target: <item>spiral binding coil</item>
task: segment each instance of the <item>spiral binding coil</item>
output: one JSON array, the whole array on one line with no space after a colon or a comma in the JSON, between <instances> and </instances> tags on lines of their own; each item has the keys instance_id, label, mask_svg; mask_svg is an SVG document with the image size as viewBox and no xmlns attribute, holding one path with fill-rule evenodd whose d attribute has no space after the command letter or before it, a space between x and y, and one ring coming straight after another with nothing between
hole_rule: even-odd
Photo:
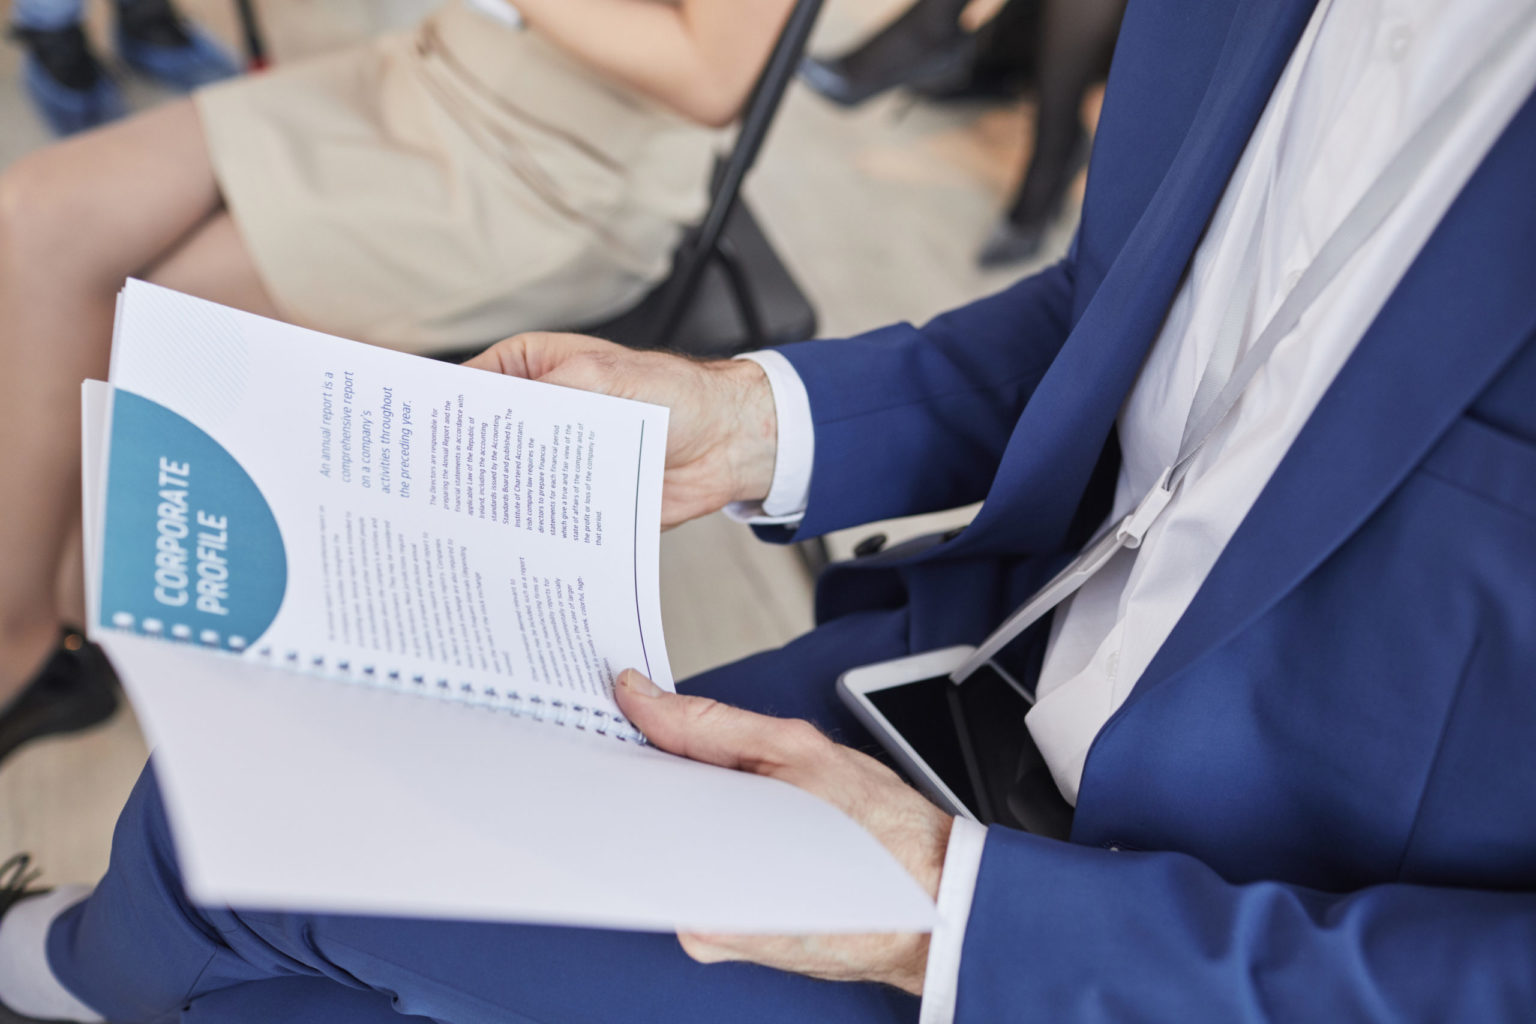
<instances>
[{"instance_id":1,"label":"spiral binding coil","mask_svg":"<svg viewBox=\"0 0 1536 1024\"><path fill-rule=\"evenodd\" d=\"M565 726L642 745L648 741L625 717L606 710L564 700L550 699L535 695L524 697L518 690L488 686L478 687L467 681L453 682L450 678L388 669L381 672L375 664L364 663L354 667L351 659L328 659L322 655L305 656L297 650L277 652L270 646L263 646L254 651L260 660L300 673L372 685L411 694L502 711L537 722ZM194 632L189 626L150 618L138 620L129 613L115 613L110 620L115 628L194 644ZM204 628L195 638L197 646L240 654L250 646L245 638Z\"/></svg>"},{"instance_id":2,"label":"spiral binding coil","mask_svg":"<svg viewBox=\"0 0 1536 1024\"><path fill-rule=\"evenodd\" d=\"M139 619L127 612L118 612L111 617L113 627L127 631L134 631L148 636L165 637L191 643L194 639L202 646L242 653L248 647L248 641L240 635L221 633L215 630L206 628L196 632L195 639L193 628L183 623L169 623L154 617Z\"/></svg>"}]
</instances>

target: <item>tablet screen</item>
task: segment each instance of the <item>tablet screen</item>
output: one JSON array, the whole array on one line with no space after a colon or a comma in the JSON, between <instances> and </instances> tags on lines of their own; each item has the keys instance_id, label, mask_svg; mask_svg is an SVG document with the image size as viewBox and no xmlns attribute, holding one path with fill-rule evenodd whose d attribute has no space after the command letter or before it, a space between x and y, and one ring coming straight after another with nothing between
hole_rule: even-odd
<instances>
[{"instance_id":1,"label":"tablet screen","mask_svg":"<svg viewBox=\"0 0 1536 1024\"><path fill-rule=\"evenodd\" d=\"M989 664L975 671L961 686L951 684L948 675L864 691L865 698L950 792L982 824L1000 824L1062 839L1070 833L1072 809L1063 799L1024 722L1030 704L1007 678Z\"/></svg>"},{"instance_id":2,"label":"tablet screen","mask_svg":"<svg viewBox=\"0 0 1536 1024\"><path fill-rule=\"evenodd\" d=\"M972 814L980 817L973 784L966 767L948 692L953 687L947 675L866 692L868 700L903 738L908 742L920 758Z\"/></svg>"}]
</instances>

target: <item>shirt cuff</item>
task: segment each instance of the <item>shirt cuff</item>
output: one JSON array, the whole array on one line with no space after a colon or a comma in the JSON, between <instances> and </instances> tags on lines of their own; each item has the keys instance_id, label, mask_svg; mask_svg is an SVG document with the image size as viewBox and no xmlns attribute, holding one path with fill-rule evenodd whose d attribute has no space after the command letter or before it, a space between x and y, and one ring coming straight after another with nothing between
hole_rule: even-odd
<instances>
[{"instance_id":1,"label":"shirt cuff","mask_svg":"<svg viewBox=\"0 0 1536 1024\"><path fill-rule=\"evenodd\" d=\"M978 878L987 832L986 827L957 815L952 826L937 898L937 919L931 936L918 1024L951 1024L955 1017L963 943Z\"/></svg>"},{"instance_id":2,"label":"shirt cuff","mask_svg":"<svg viewBox=\"0 0 1536 1024\"><path fill-rule=\"evenodd\" d=\"M468 0L469 6L510 27L522 29L524 23L520 12L510 3L505 0Z\"/></svg>"},{"instance_id":3,"label":"shirt cuff","mask_svg":"<svg viewBox=\"0 0 1536 1024\"><path fill-rule=\"evenodd\" d=\"M757 525L792 525L801 521L808 503L811 473L814 460L814 428L808 394L802 380L790 362L780 353L770 349L745 354L735 357L758 363L767 376L775 406L777 426L777 450L773 477L768 495L761 503L737 502L727 506L726 514L737 521Z\"/></svg>"}]
</instances>

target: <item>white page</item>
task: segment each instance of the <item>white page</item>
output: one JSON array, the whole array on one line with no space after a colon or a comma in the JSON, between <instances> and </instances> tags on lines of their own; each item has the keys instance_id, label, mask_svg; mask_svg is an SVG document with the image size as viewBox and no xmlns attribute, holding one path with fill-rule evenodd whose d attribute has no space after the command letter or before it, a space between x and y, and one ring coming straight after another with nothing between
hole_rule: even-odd
<instances>
[{"instance_id":1,"label":"white page","mask_svg":"<svg viewBox=\"0 0 1536 1024\"><path fill-rule=\"evenodd\" d=\"M282 671L160 640L110 633L102 637L157 748L155 757L189 891L196 901L245 907L573 924L644 930L690 929L723 932L927 931L935 911L925 892L871 836L828 804L784 783L675 758L655 750L476 708Z\"/></svg>"},{"instance_id":2,"label":"white page","mask_svg":"<svg viewBox=\"0 0 1536 1024\"><path fill-rule=\"evenodd\" d=\"M82 507L82 557L84 572L88 623L98 622L100 617L98 588L100 557L101 503L99 499L104 490L107 433L111 411L111 387L104 382L86 379L82 384L82 494L85 498Z\"/></svg>"},{"instance_id":3,"label":"white page","mask_svg":"<svg viewBox=\"0 0 1536 1024\"><path fill-rule=\"evenodd\" d=\"M137 408L124 391L171 409L233 459L172 428L183 447L166 447L152 429L143 445L113 442L108 483L109 524L127 524L104 544L101 623L238 650L246 657L469 701L561 704L618 718L610 687L619 670L635 666L669 689L673 683L661 629L657 575L660 493L667 412L662 408L476 371L345 341L130 281L121 298L111 374L119 420ZM186 586L159 587L154 516L156 456L191 474L159 477L185 499L185 517L240 518L240 527L210 533L225 542L231 601L267 587L273 608L241 618L200 614L201 548L186 542ZM206 484L216 461L228 477L247 475L255 488ZM275 553L252 554L267 532ZM271 529L258 521L263 503L271 511ZM208 595L213 613L221 607L217 588Z\"/></svg>"}]
</instances>

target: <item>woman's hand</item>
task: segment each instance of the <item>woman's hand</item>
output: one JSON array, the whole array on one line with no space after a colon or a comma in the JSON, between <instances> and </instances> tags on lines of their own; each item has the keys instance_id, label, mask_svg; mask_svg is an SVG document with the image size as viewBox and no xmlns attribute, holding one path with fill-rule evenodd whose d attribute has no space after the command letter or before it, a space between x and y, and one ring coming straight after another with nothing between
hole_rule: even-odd
<instances>
[{"instance_id":1,"label":"woman's hand","mask_svg":"<svg viewBox=\"0 0 1536 1024\"><path fill-rule=\"evenodd\" d=\"M702 361L668 353L634 350L584 335L533 332L519 335L492 346L465 365L518 377L666 406L671 410L662 503L662 522L664 529L715 511L734 501L760 501L766 496L772 481L777 445L776 411L766 375L758 364L743 360Z\"/></svg>"}]
</instances>

